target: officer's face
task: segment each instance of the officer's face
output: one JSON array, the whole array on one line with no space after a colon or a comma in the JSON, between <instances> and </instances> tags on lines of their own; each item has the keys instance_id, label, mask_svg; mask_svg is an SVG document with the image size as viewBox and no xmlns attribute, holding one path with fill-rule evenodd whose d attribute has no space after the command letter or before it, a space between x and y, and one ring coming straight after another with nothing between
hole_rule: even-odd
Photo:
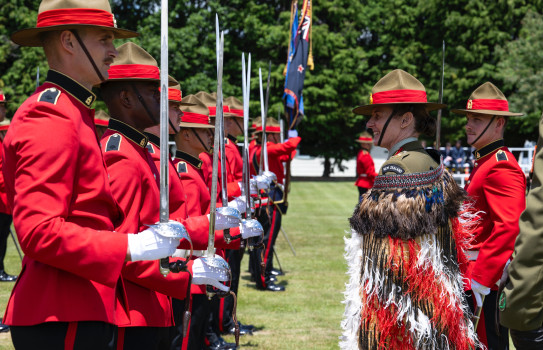
<instances>
[{"instance_id":1,"label":"officer's face","mask_svg":"<svg viewBox=\"0 0 543 350\"><path fill-rule=\"evenodd\" d=\"M224 124L226 133L233 136L238 136L242 134L243 132L243 121L239 122L241 121L237 120L242 118L232 117L228 117L224 118Z\"/></svg>"},{"instance_id":2,"label":"officer's face","mask_svg":"<svg viewBox=\"0 0 543 350\"><path fill-rule=\"evenodd\" d=\"M373 133L373 141L374 145L383 147L389 149L393 147L396 142L402 140L396 140L397 132L394 131L398 127L396 118L392 118L387 128L380 145L378 145L381 135L384 126L387 120L393 111L393 108L389 106L377 106L373 109L371 118L368 121L366 125L367 129L371 129Z\"/></svg>"},{"instance_id":3,"label":"officer's face","mask_svg":"<svg viewBox=\"0 0 543 350\"><path fill-rule=\"evenodd\" d=\"M269 142L277 144L280 143L280 139L279 134L275 133L267 133L267 139Z\"/></svg>"},{"instance_id":4,"label":"officer's face","mask_svg":"<svg viewBox=\"0 0 543 350\"><path fill-rule=\"evenodd\" d=\"M158 82L138 82L130 83L135 87L134 94L134 108L136 112L137 110L138 120L136 123L138 129L144 129L159 124L160 118L160 94ZM136 93L139 93L141 100L137 97Z\"/></svg>"},{"instance_id":5,"label":"officer's face","mask_svg":"<svg viewBox=\"0 0 543 350\"><path fill-rule=\"evenodd\" d=\"M179 107L179 104L174 102L169 102L169 118L171 123L169 127L169 134L174 134L178 132L180 127L179 126L180 121L183 114ZM172 124L176 129L177 130L172 130Z\"/></svg>"},{"instance_id":6,"label":"officer's face","mask_svg":"<svg viewBox=\"0 0 543 350\"><path fill-rule=\"evenodd\" d=\"M113 44L114 36L113 32L111 30L90 27L83 29L79 29L78 32L90 55L94 61L103 77L106 79L108 78L108 70L114 59L118 54L118 52ZM88 58L79 45L76 45L79 49L76 54L76 60L87 67L88 67L88 81L94 85L100 83L98 75L91 66Z\"/></svg>"},{"instance_id":7,"label":"officer's face","mask_svg":"<svg viewBox=\"0 0 543 350\"><path fill-rule=\"evenodd\" d=\"M197 133L202 142L207 148L207 149L204 148L200 142L196 137L193 137L193 147L194 145L198 149L199 153L203 152L207 152L212 146L212 134L211 129L205 128L194 128L193 130Z\"/></svg>"},{"instance_id":8,"label":"officer's face","mask_svg":"<svg viewBox=\"0 0 543 350\"><path fill-rule=\"evenodd\" d=\"M476 148L479 149L501 137L500 131L501 132L505 119L502 117L498 117L494 119L488 128L484 133L483 132L492 119L491 115L468 113L466 116L466 124L465 126L467 138L467 143ZM483 134L479 139L477 139L482 132Z\"/></svg>"}]
</instances>

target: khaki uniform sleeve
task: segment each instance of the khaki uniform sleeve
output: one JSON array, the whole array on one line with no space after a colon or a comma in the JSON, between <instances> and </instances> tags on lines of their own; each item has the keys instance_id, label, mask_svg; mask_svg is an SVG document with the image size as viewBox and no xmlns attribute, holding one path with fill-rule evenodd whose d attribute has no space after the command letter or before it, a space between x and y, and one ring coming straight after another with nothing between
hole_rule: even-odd
<instances>
[{"instance_id":1,"label":"khaki uniform sleeve","mask_svg":"<svg viewBox=\"0 0 543 350\"><path fill-rule=\"evenodd\" d=\"M500 297L499 307L500 311L500 322L506 327L518 330L531 330L540 327L543 323L543 190L542 186L543 176L543 117L539 125L539 136L537 154L535 158L533 180L532 186L528 196L526 209L520 217L520 232L515 243L514 258L508 269L510 280Z\"/></svg>"}]
</instances>

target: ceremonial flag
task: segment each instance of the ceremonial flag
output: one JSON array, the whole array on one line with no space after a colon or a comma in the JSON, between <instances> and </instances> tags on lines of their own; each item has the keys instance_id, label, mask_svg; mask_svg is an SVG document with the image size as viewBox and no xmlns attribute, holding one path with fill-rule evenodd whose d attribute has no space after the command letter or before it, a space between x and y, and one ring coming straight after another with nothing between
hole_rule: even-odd
<instances>
[{"instance_id":1,"label":"ceremonial flag","mask_svg":"<svg viewBox=\"0 0 543 350\"><path fill-rule=\"evenodd\" d=\"M309 67L313 70L313 64L311 56L311 36L312 0L303 0L301 23L299 22L298 13L297 0L293 0L291 7L291 38L289 46L289 53L285 72L286 74L284 93L285 103L286 110L289 116L289 129L294 129L301 119L300 118L304 113L303 97L302 93L304 82L306 68L308 67L308 57L309 59Z\"/></svg>"}]
</instances>

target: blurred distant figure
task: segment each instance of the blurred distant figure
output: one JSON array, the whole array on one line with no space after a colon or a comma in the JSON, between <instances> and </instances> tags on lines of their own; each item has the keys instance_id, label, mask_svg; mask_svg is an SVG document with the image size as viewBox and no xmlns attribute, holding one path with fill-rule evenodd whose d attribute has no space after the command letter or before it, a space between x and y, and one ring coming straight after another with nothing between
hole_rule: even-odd
<instances>
[{"instance_id":1,"label":"blurred distant figure","mask_svg":"<svg viewBox=\"0 0 543 350\"><path fill-rule=\"evenodd\" d=\"M363 195L367 190L373 187L374 180L377 174L375 171L374 163L372 158L370 154L371 149L373 145L373 140L370 134L366 132L363 132L356 141L356 142L360 143L361 148L357 155L356 172L357 177L354 185L358 187L359 197Z\"/></svg>"},{"instance_id":2,"label":"blurred distant figure","mask_svg":"<svg viewBox=\"0 0 543 350\"><path fill-rule=\"evenodd\" d=\"M450 142L447 142L445 148L441 153L443 160L444 165L451 171L453 167L452 160L453 162L452 151L452 147Z\"/></svg>"},{"instance_id":3,"label":"blurred distant figure","mask_svg":"<svg viewBox=\"0 0 543 350\"><path fill-rule=\"evenodd\" d=\"M451 149L452 162L452 166L456 171L458 174L463 168L464 164L466 157L465 158L465 153L460 140L456 140L455 147Z\"/></svg>"}]
</instances>

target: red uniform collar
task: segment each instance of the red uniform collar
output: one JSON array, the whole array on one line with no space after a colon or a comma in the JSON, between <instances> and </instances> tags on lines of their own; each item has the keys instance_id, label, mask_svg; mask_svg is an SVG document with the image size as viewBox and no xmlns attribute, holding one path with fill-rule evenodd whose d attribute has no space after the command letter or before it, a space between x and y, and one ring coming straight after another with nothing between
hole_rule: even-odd
<instances>
[{"instance_id":1,"label":"red uniform collar","mask_svg":"<svg viewBox=\"0 0 543 350\"><path fill-rule=\"evenodd\" d=\"M47 74L46 81L60 87L78 100L85 106L90 109L96 99L96 95L68 76L61 73L57 71L50 69Z\"/></svg>"},{"instance_id":2,"label":"red uniform collar","mask_svg":"<svg viewBox=\"0 0 543 350\"><path fill-rule=\"evenodd\" d=\"M478 150L475 150L473 153L477 161L478 160L486 156L493 153L499 149L505 146L504 141L503 139L499 139L483 147Z\"/></svg>"}]
</instances>

